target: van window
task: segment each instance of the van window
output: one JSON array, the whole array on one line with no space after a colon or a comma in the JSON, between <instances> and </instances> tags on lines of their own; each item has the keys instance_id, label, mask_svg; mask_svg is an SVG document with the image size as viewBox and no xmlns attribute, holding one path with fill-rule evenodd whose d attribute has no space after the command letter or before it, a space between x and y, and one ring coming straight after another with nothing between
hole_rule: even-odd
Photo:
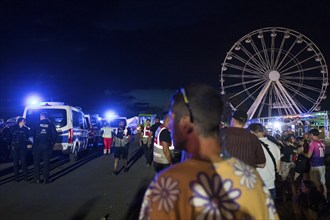
<instances>
[{"instance_id":1,"label":"van window","mask_svg":"<svg viewBox=\"0 0 330 220\"><path fill-rule=\"evenodd\" d=\"M98 128L102 127L99 119L97 119L99 118L92 115L90 119L91 121L91 123L94 129L94 127L100 127Z\"/></svg>"},{"instance_id":2,"label":"van window","mask_svg":"<svg viewBox=\"0 0 330 220\"><path fill-rule=\"evenodd\" d=\"M72 112L73 118L73 127L76 128L83 128L85 127L84 120L84 115L80 112L78 112L73 110Z\"/></svg>"},{"instance_id":3,"label":"van window","mask_svg":"<svg viewBox=\"0 0 330 220\"><path fill-rule=\"evenodd\" d=\"M67 125L67 119L66 110L64 109L28 109L26 113L26 125L29 127L34 127L40 120L40 113L43 112L47 112L49 117L50 121L53 122L57 129L65 126Z\"/></svg>"},{"instance_id":4,"label":"van window","mask_svg":"<svg viewBox=\"0 0 330 220\"><path fill-rule=\"evenodd\" d=\"M88 129L92 127L92 124L91 126L90 121L88 117L86 115L85 119L86 123L86 126Z\"/></svg>"}]
</instances>

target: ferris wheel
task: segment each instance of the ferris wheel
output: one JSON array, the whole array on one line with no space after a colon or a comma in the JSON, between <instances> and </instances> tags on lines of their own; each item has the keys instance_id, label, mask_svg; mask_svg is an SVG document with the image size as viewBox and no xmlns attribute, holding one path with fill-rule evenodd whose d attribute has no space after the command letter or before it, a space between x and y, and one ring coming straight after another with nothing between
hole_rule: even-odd
<instances>
[{"instance_id":1,"label":"ferris wheel","mask_svg":"<svg viewBox=\"0 0 330 220\"><path fill-rule=\"evenodd\" d=\"M221 93L229 103L233 110L241 108L248 109L249 118L298 114L310 112L319 108L322 100L327 98L326 93L328 85L328 69L323 55L319 49L309 38L298 32L287 28L277 27L267 27L250 32L238 40L230 49L227 53L222 64L220 77Z\"/></svg>"}]
</instances>

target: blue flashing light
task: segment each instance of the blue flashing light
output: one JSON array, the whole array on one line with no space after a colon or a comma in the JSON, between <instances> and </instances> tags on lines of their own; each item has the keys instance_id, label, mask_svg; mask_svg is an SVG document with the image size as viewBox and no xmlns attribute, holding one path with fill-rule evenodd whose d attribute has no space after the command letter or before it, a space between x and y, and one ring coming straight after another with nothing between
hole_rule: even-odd
<instances>
[{"instance_id":1,"label":"blue flashing light","mask_svg":"<svg viewBox=\"0 0 330 220\"><path fill-rule=\"evenodd\" d=\"M107 119L111 121L112 120L117 117L118 117L118 114L113 111L110 110L106 112L105 117Z\"/></svg>"},{"instance_id":2,"label":"blue flashing light","mask_svg":"<svg viewBox=\"0 0 330 220\"><path fill-rule=\"evenodd\" d=\"M26 99L26 104L29 105L37 105L41 102L41 98L39 96L35 95L30 95L32 96L28 96Z\"/></svg>"}]
</instances>

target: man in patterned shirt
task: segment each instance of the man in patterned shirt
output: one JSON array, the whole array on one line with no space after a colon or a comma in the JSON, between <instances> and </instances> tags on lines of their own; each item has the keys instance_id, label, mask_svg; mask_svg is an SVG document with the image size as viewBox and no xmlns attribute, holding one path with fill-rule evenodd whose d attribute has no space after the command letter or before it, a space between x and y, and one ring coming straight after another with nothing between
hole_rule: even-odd
<instances>
[{"instance_id":1,"label":"man in patterned shirt","mask_svg":"<svg viewBox=\"0 0 330 220\"><path fill-rule=\"evenodd\" d=\"M219 124L223 110L223 103L220 96L214 88L200 84L193 84L179 90L173 97L169 114L170 120L170 129L172 133L175 148L187 151L188 158L183 162L171 166L156 175L146 191L140 212L139 219L263 219L277 219L278 215L269 192L254 168L234 158L226 159L220 157L221 150L219 136Z\"/></svg>"}]
</instances>

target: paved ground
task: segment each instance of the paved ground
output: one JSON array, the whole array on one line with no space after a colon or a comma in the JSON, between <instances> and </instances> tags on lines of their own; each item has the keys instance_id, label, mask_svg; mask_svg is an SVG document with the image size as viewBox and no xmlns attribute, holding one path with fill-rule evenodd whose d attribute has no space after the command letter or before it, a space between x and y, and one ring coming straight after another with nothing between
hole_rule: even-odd
<instances>
[{"instance_id":1,"label":"paved ground","mask_svg":"<svg viewBox=\"0 0 330 220\"><path fill-rule=\"evenodd\" d=\"M132 143L130 147L130 154L129 171L125 174L122 169L118 176L112 176L111 173L113 169L113 155L109 156L102 155L98 152L90 150L83 158L74 163L54 157L52 161L51 177L52 183L47 185L39 184L32 184L24 182L13 182L12 168L11 164L0 164L0 219L12 220L27 219L39 220L52 219L60 220L71 219L87 219L96 220L106 216L107 219L126 219L135 215L133 206L139 203L136 196L140 187L149 183L154 174L152 167L146 167L144 158L140 148L136 143ZM29 168L29 175L32 179L32 165Z\"/></svg>"}]
</instances>

